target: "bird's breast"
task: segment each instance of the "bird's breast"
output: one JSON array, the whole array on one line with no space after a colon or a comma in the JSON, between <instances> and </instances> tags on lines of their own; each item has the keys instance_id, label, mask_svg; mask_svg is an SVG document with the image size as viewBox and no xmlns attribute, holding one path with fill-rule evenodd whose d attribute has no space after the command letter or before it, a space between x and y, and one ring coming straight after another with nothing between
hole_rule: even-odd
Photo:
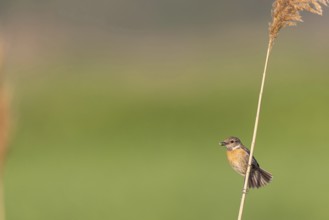
<instances>
[{"instance_id":1,"label":"bird's breast","mask_svg":"<svg viewBox=\"0 0 329 220\"><path fill-rule=\"evenodd\" d=\"M248 154L246 151L241 148L230 151L227 151L227 157L230 164L235 171L242 175L244 175L246 171L248 163Z\"/></svg>"}]
</instances>

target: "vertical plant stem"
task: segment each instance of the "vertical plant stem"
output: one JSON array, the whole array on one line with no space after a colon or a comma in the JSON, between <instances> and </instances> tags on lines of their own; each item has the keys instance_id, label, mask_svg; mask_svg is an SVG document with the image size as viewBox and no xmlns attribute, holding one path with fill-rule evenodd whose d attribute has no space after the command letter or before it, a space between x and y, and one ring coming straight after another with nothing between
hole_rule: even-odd
<instances>
[{"instance_id":1,"label":"vertical plant stem","mask_svg":"<svg viewBox=\"0 0 329 220\"><path fill-rule=\"evenodd\" d=\"M3 184L3 180L4 162L6 150L6 139L8 126L7 128L7 119L6 102L3 85L4 87L4 83L3 81L4 77L2 72L3 68L4 53L3 50L3 43L0 38L0 220L5 220L5 208L4 201Z\"/></svg>"},{"instance_id":2,"label":"vertical plant stem","mask_svg":"<svg viewBox=\"0 0 329 220\"><path fill-rule=\"evenodd\" d=\"M244 207L245 200L248 188L248 182L250 174L252 161L255 143L257 134L259 119L261 107L263 93L266 76L268 62L271 49L272 45L272 39L270 39L269 42L267 52L264 69L262 79L259 96L258 101L257 111L255 121L253 134L249 158L248 165L245 177L241 200L240 205L238 220L241 220L242 218Z\"/></svg>"},{"instance_id":3,"label":"vertical plant stem","mask_svg":"<svg viewBox=\"0 0 329 220\"><path fill-rule=\"evenodd\" d=\"M2 177L3 175L4 174L0 173L1 177L0 178L1 178L0 183L0 200L1 198L0 205L0 220L5 220L5 213L4 202L3 187L3 181Z\"/></svg>"}]
</instances>

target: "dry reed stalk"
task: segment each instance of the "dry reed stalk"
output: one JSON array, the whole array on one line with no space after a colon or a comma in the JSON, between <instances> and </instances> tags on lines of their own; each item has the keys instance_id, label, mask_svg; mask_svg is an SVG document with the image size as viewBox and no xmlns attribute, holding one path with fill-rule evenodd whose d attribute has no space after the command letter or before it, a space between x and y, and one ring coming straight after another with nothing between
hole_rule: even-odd
<instances>
[{"instance_id":1,"label":"dry reed stalk","mask_svg":"<svg viewBox=\"0 0 329 220\"><path fill-rule=\"evenodd\" d=\"M273 44L279 33L281 29L287 26L295 26L298 22L302 22L300 11L308 11L315 14L322 15L322 9L321 4L327 6L328 6L329 0L277 0L273 3L272 10L272 21L269 26L269 39L267 51L262 79L258 101L257 109L252 140L248 164L242 194L238 218L238 220L241 220L244 208L244 204L248 187L248 182L250 174L253 155L256 139L257 133L262 100L265 81L269 57Z\"/></svg>"}]
</instances>

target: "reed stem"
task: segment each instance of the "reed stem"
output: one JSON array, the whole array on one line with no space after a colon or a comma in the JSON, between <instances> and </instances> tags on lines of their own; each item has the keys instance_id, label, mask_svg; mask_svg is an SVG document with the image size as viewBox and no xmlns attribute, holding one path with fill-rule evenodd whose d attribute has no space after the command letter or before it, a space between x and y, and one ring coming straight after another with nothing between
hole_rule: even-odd
<instances>
[{"instance_id":1,"label":"reed stem","mask_svg":"<svg viewBox=\"0 0 329 220\"><path fill-rule=\"evenodd\" d=\"M248 182L250 174L252 161L253 155L256 139L259 121L261 106L266 76L267 69L269 57L271 51L272 43L272 39L270 39L269 42L267 52L264 69L262 79L259 95L255 122L252 140L249 157L247 170L246 173L244 183L242 194L239 211L238 220L241 220L242 218L244 207L245 200L248 188Z\"/></svg>"}]
</instances>

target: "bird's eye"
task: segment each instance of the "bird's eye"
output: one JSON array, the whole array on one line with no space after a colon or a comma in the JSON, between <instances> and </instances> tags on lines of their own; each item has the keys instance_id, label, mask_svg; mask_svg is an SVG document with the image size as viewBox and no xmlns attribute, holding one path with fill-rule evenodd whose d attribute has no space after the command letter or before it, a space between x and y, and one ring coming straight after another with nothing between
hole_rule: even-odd
<instances>
[{"instance_id":1,"label":"bird's eye","mask_svg":"<svg viewBox=\"0 0 329 220\"><path fill-rule=\"evenodd\" d=\"M234 143L234 140L231 140L230 143Z\"/></svg>"}]
</instances>

